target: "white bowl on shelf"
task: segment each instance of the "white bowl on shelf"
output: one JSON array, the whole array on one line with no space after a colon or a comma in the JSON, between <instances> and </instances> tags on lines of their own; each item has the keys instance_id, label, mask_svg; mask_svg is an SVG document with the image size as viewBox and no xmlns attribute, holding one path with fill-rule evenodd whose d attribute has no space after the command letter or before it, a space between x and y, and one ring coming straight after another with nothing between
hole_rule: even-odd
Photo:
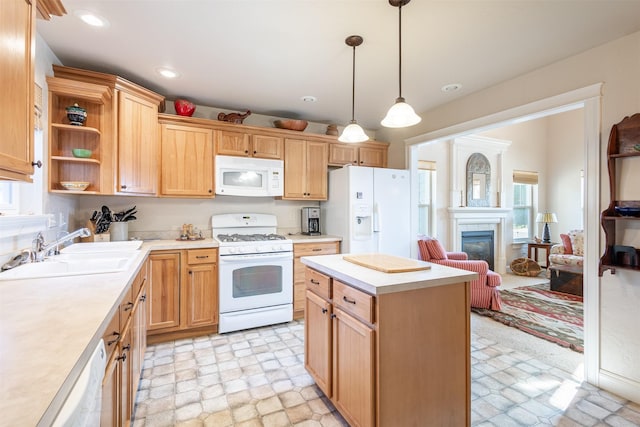
<instances>
[{"instance_id":1,"label":"white bowl on shelf","mask_svg":"<svg viewBox=\"0 0 640 427\"><path fill-rule=\"evenodd\" d=\"M60 183L66 190L75 191L84 191L90 184L90 182L76 181L61 181Z\"/></svg>"}]
</instances>

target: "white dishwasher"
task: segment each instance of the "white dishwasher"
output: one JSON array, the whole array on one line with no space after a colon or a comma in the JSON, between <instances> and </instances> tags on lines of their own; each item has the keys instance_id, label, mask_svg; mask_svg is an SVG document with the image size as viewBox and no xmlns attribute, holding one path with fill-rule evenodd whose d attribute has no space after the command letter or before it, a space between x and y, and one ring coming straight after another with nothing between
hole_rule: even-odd
<instances>
[{"instance_id":1,"label":"white dishwasher","mask_svg":"<svg viewBox=\"0 0 640 427\"><path fill-rule=\"evenodd\" d=\"M106 366L106 352L103 340L100 341L93 352L89 360L83 369L52 425L54 427L81 427L98 426L100 423L101 403L102 397L102 383Z\"/></svg>"}]
</instances>

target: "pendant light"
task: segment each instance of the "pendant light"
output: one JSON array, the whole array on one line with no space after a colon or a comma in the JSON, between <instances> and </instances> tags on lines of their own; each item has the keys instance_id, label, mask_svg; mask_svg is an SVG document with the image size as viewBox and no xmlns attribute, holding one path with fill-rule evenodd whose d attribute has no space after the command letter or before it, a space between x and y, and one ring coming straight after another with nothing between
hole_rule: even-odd
<instances>
[{"instance_id":1,"label":"pendant light","mask_svg":"<svg viewBox=\"0 0 640 427\"><path fill-rule=\"evenodd\" d=\"M340 142L351 143L355 143L367 141L369 138L361 127L357 123L354 116L355 94L355 48L363 43L363 38L357 35L353 35L345 38L345 43L349 46L353 47L352 83L352 117L349 125L345 127L342 133L338 139Z\"/></svg>"},{"instance_id":2,"label":"pendant light","mask_svg":"<svg viewBox=\"0 0 640 427\"><path fill-rule=\"evenodd\" d=\"M410 0L389 0L389 2L393 7L398 7L399 13L399 62L398 60L399 68L399 95L394 104L388 111L386 116L381 122L382 126L393 128L400 128L415 125L421 121L421 117L417 115L411 106L405 102L405 100L402 96L402 49L402 26L401 11L402 7L410 2Z\"/></svg>"}]
</instances>

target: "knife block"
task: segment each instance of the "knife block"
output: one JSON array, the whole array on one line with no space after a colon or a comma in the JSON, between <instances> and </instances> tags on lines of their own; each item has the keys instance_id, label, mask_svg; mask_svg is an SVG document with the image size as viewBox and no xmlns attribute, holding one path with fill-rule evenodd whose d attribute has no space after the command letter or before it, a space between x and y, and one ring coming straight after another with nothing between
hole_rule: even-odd
<instances>
[{"instance_id":1,"label":"knife block","mask_svg":"<svg viewBox=\"0 0 640 427\"><path fill-rule=\"evenodd\" d=\"M80 242L108 242L111 240L110 233L106 233L96 234L95 232L96 228L94 223L88 220L86 226L91 232L91 236L87 237L82 237Z\"/></svg>"}]
</instances>

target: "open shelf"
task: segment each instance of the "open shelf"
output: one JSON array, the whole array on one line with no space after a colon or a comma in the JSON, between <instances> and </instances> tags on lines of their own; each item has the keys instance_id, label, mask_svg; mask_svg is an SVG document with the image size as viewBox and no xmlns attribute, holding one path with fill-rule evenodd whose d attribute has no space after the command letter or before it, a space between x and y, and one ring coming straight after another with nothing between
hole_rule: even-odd
<instances>
[{"instance_id":1,"label":"open shelf","mask_svg":"<svg viewBox=\"0 0 640 427\"><path fill-rule=\"evenodd\" d=\"M640 152L635 148L640 142L640 113L632 116L626 117L620 122L612 126L609 138L607 151L610 194L611 199L608 208L601 213L601 225L605 235L605 253L600 257L599 276L603 275L604 271L608 270L613 274L619 269L634 271L640 271L640 250L636 248L637 244L631 246L622 244L624 230L634 221L640 221L640 217L630 216L623 216L616 211L616 207L640 208L640 200L619 200L617 183L618 178L617 169L618 164L626 159L640 156Z\"/></svg>"},{"instance_id":2,"label":"open shelf","mask_svg":"<svg viewBox=\"0 0 640 427\"><path fill-rule=\"evenodd\" d=\"M72 162L85 163L91 163L100 164L100 161L96 159L90 158L80 158L76 157L60 156L51 156L52 161L53 160L60 161Z\"/></svg>"},{"instance_id":3,"label":"open shelf","mask_svg":"<svg viewBox=\"0 0 640 427\"><path fill-rule=\"evenodd\" d=\"M54 129L73 132L89 133L93 133L97 135L101 135L101 131L98 129L93 127L72 125L61 123L51 123L51 127Z\"/></svg>"}]
</instances>

